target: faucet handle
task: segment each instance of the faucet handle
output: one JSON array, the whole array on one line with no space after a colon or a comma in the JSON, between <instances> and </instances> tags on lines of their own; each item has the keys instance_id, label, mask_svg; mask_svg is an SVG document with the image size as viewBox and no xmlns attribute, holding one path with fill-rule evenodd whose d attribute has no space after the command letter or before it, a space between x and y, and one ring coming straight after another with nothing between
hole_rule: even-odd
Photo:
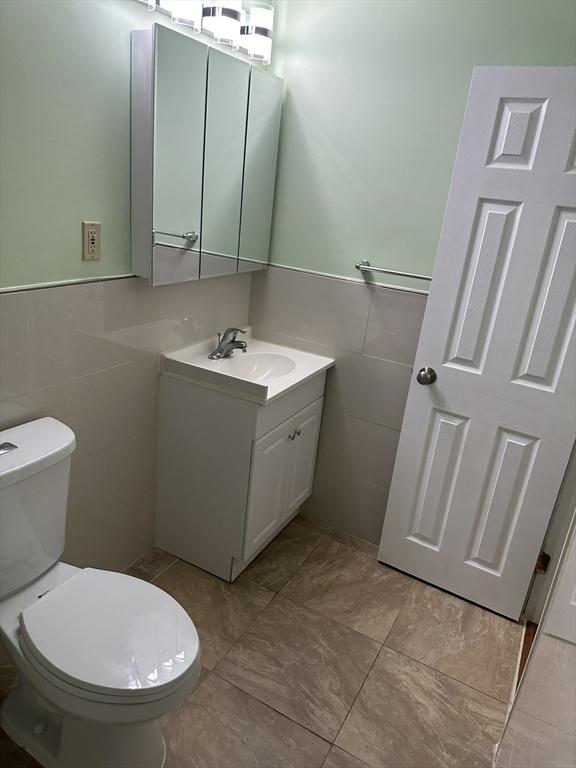
<instances>
[{"instance_id":1,"label":"faucet handle","mask_svg":"<svg viewBox=\"0 0 576 768\"><path fill-rule=\"evenodd\" d=\"M222 341L235 341L238 334L239 333L245 334L246 332L242 328L231 327L226 329L222 337Z\"/></svg>"}]
</instances>

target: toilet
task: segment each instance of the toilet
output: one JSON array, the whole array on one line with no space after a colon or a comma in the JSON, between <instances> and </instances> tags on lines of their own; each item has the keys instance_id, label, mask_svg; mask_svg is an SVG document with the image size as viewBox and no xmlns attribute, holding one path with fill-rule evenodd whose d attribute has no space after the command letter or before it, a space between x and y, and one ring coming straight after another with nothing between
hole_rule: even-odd
<instances>
[{"instance_id":1,"label":"toilet","mask_svg":"<svg viewBox=\"0 0 576 768\"><path fill-rule=\"evenodd\" d=\"M59 561L64 549L67 502L71 457L76 445L73 430L53 418L43 418L0 432L0 639L18 674L18 683L0 708L0 724L6 733L46 768L161 768L166 758L160 720L188 698L198 683L201 668L199 638L193 622L176 600L155 586L127 575L93 568L79 568Z\"/></svg>"}]
</instances>

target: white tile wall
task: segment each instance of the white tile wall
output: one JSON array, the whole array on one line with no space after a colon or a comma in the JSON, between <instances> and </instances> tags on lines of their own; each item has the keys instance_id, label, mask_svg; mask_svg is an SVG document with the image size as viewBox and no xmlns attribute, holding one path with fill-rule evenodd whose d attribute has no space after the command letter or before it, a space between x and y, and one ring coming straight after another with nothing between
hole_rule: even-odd
<instances>
[{"instance_id":1,"label":"white tile wall","mask_svg":"<svg viewBox=\"0 0 576 768\"><path fill-rule=\"evenodd\" d=\"M2 428L50 414L72 426L79 440L72 467L66 559L74 564L121 569L153 546L157 372L158 353L208 336L228 325L246 323L250 317L256 335L288 345L335 356L338 364L329 374L315 488L305 513L347 533L376 542L379 538L425 300L423 296L277 268L263 272L151 289L144 281L132 279L48 288L0 296L0 424Z\"/></svg>"},{"instance_id":2,"label":"white tile wall","mask_svg":"<svg viewBox=\"0 0 576 768\"><path fill-rule=\"evenodd\" d=\"M157 377L158 353L216 333L228 325L244 324L248 321L251 275L247 274L151 289L144 280L130 279L40 289L0 295L0 428L4 428L43 416L52 416L66 422L77 434L77 447L73 459L69 504L66 561L76 564L121 569L153 547L156 439Z\"/></svg>"},{"instance_id":3,"label":"white tile wall","mask_svg":"<svg viewBox=\"0 0 576 768\"><path fill-rule=\"evenodd\" d=\"M250 318L255 335L275 342L336 357L336 367L328 373L325 404L314 491L304 510L306 515L355 536L375 542L379 541L401 424L426 301L426 296L279 268L273 267L253 276Z\"/></svg>"}]
</instances>

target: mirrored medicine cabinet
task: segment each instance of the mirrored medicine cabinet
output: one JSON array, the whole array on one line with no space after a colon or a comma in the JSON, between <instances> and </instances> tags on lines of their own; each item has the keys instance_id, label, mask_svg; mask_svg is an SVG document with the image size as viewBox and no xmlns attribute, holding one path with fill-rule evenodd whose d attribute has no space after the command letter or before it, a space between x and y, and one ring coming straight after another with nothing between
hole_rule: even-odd
<instances>
[{"instance_id":1,"label":"mirrored medicine cabinet","mask_svg":"<svg viewBox=\"0 0 576 768\"><path fill-rule=\"evenodd\" d=\"M132 273L160 285L260 269L268 263L270 234L283 87L282 79L171 29L154 23L152 29L132 32L131 212Z\"/></svg>"}]
</instances>

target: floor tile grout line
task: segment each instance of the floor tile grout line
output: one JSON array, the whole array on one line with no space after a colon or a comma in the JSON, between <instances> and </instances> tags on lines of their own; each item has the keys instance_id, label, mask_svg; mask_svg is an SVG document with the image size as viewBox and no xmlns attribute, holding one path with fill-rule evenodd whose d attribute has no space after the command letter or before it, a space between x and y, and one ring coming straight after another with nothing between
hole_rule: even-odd
<instances>
[{"instance_id":1,"label":"floor tile grout line","mask_svg":"<svg viewBox=\"0 0 576 768\"><path fill-rule=\"evenodd\" d=\"M334 743L316 732L309 727L294 719L294 718L278 709L271 704L260 699L220 674L217 673L216 668L213 670L209 671L209 674L214 674L219 679L235 688L237 690L248 696L255 701L280 715L296 725L302 728L317 738L320 739L328 745L328 751ZM194 692L190 695L193 696Z\"/></svg>"},{"instance_id":2,"label":"floor tile grout line","mask_svg":"<svg viewBox=\"0 0 576 768\"><path fill-rule=\"evenodd\" d=\"M384 646L380 643L380 647L361 684L356 695L353 700L342 722L334 739L333 744L336 745L336 742L352 710L365 685L368 678ZM356 754L352 756L359 758Z\"/></svg>"},{"instance_id":3,"label":"floor tile grout line","mask_svg":"<svg viewBox=\"0 0 576 768\"><path fill-rule=\"evenodd\" d=\"M481 694L498 703L506 706L510 703L503 700L478 688L434 667L399 650L390 646L384 640L383 647L407 659L428 669L437 674L445 677L469 689Z\"/></svg>"},{"instance_id":4,"label":"floor tile grout line","mask_svg":"<svg viewBox=\"0 0 576 768\"><path fill-rule=\"evenodd\" d=\"M177 563L180 562L180 559L176 557L171 563L164 568L151 579L150 582L151 584L155 582L156 580L173 566Z\"/></svg>"}]
</instances>

